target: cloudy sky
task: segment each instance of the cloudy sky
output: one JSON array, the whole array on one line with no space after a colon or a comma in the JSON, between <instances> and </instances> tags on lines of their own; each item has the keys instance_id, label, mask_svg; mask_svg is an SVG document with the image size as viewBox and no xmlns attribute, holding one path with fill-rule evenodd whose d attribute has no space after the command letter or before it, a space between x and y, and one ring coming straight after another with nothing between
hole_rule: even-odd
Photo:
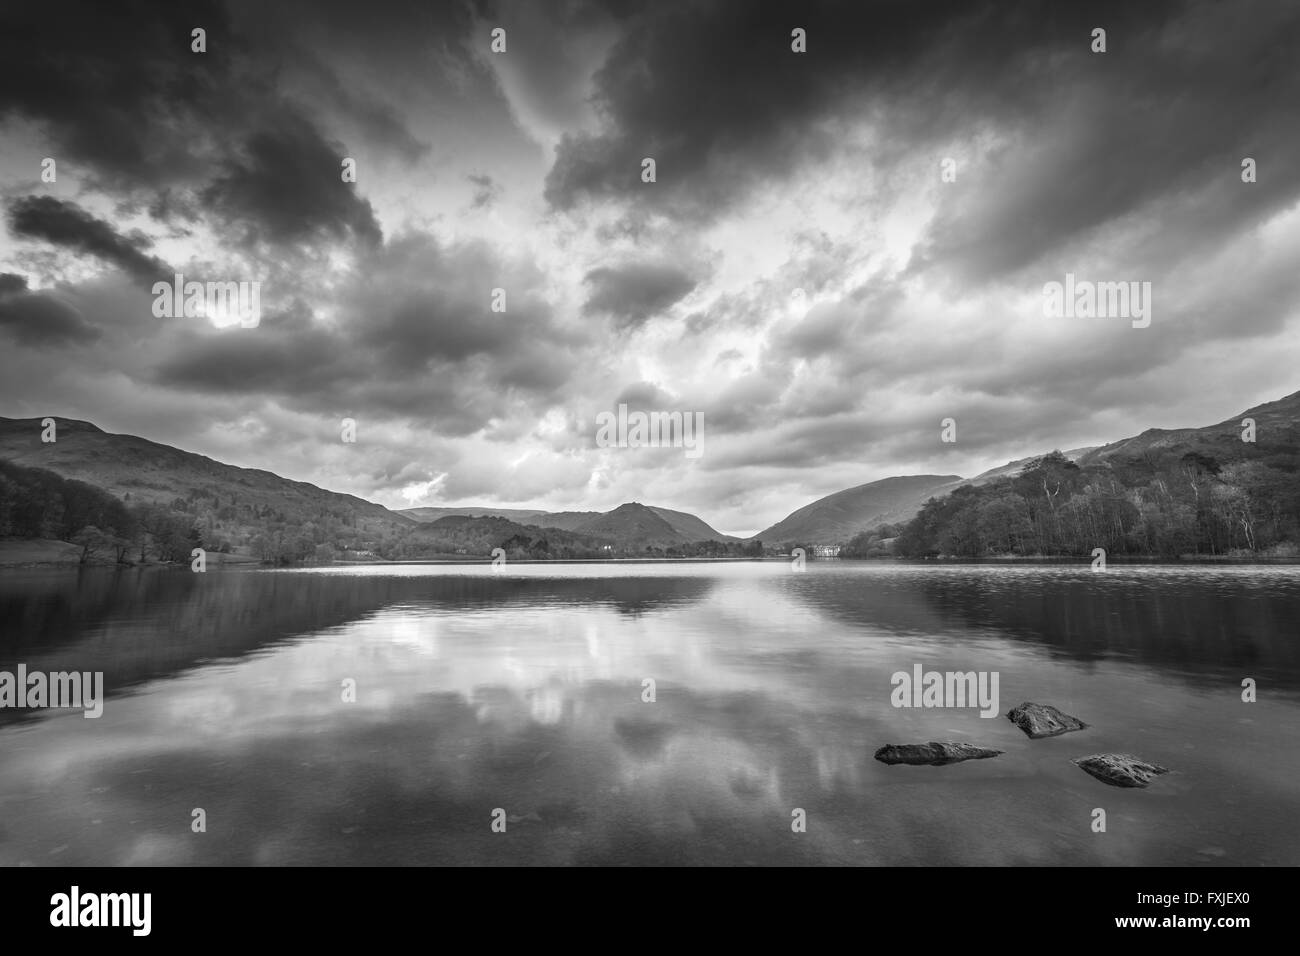
<instances>
[{"instance_id":1,"label":"cloudy sky","mask_svg":"<svg viewBox=\"0 0 1300 956\"><path fill-rule=\"evenodd\" d=\"M1300 6L1287 3L748 2L472 3L186 2L131 5L7 4L0 26L0 415L69 417L396 506L454 504L605 510L630 499L695 512L724 532L751 533L833 490L897 474L971 474L1027 454L1111 441L1148 428L1207 424L1300 389L1300 106ZM261 282L261 323L248 329L226 316L155 318L151 286L178 271L188 279ZM597 447L595 416L617 407L704 413L704 450ZM1043 285L1065 278L1152 283L1152 321L1044 316ZM357 420L356 444L340 441L342 418ZM945 417L957 420L957 442L939 441ZM356 183L342 182L343 158L356 160ZM191 50L193 28L206 30L206 53ZM806 30L806 53L792 51L792 29ZM1245 157L1255 159L1257 182L1241 181ZM656 182L641 181L644 158L655 159ZM506 312L490 310L496 288L506 290ZM1106 52L1092 52L1096 27L1106 29ZM505 53L490 49L495 28L505 29ZM43 159L55 159L56 181L42 181Z\"/></svg>"}]
</instances>

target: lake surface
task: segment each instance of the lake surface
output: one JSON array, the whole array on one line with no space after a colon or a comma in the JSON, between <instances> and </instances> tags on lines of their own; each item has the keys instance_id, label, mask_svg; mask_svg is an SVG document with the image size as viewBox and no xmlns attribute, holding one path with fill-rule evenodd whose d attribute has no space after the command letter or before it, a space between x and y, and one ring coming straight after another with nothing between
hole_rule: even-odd
<instances>
[{"instance_id":1,"label":"lake surface","mask_svg":"<svg viewBox=\"0 0 1300 956\"><path fill-rule=\"evenodd\" d=\"M511 565L500 575L487 566L376 566L277 571L10 570L0 573L0 670L103 671L108 698L101 719L84 719L80 711L0 710L0 865L399 864L1300 865L1300 567L1200 567L974 566L812 562L799 574L783 561L754 563ZM973 708L904 709L891 706L891 674L924 670L998 672L1000 716L986 720ZM958 740L1004 750L1003 756L943 767L882 765L872 755L884 743ZM1141 791L1108 787L1069 762L1099 752L1128 752L1173 770ZM1032 741L1001 715L1026 699L1055 705L1092 725L1082 732ZM1242 679L1257 681L1258 702L1242 703ZM1106 810L1107 832L1092 833L1093 809ZM206 812L206 833L191 832L194 809ZM796 808L806 813L806 832L791 831ZM495 810L505 811L506 833L492 832ZM642 701L645 680L654 680L655 701ZM355 702L345 702L344 682L355 681Z\"/></svg>"}]
</instances>

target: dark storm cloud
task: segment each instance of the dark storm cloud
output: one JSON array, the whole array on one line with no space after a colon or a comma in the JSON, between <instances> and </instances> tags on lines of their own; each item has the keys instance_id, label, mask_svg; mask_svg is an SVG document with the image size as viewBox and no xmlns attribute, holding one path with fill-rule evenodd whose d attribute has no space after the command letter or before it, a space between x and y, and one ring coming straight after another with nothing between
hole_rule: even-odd
<instances>
[{"instance_id":1,"label":"dark storm cloud","mask_svg":"<svg viewBox=\"0 0 1300 956\"><path fill-rule=\"evenodd\" d=\"M151 377L154 383L191 391L221 394L275 393L308 391L318 394L329 387L345 369L338 367L347 350L344 344L328 333L294 328L284 332L272 321L260 326L256 335L244 334L244 330L231 329L223 333L186 336L179 348L157 366Z\"/></svg>"},{"instance_id":2,"label":"dark storm cloud","mask_svg":"<svg viewBox=\"0 0 1300 956\"><path fill-rule=\"evenodd\" d=\"M686 217L709 218L760 184L772 184L804 160L825 154L836 145L833 123L870 119L880 127L871 162L886 169L904 163L939 166L934 147L992 129L1004 135L974 197L942 211L913 268L942 262L963 280L983 279L1018 268L1080 231L1212 183L1219 197L1199 204L1185 235L1205 242L1294 198L1300 185L1300 166L1285 159L1300 152L1300 130L1291 111L1300 94L1300 75L1281 51L1300 49L1300 7L1259 2L1233 6L1188 2L1060 4L1044 0L859 4L816 2L800 5L737 2L643 7L624 22L624 34L596 75L596 104L607 122L600 132L566 136L547 180L547 198L563 210L587 200L613 199ZM1238 162L1255 154L1273 172L1242 195ZM1099 25L1108 31L1108 53L1092 54L1089 33ZM640 183L640 160L648 156L657 160L657 183ZM791 53L790 30L807 29L808 53Z\"/></svg>"},{"instance_id":3,"label":"dark storm cloud","mask_svg":"<svg viewBox=\"0 0 1300 956\"><path fill-rule=\"evenodd\" d=\"M344 149L329 139L299 105L281 96L275 74L291 44L292 29L268 40L249 23L244 35L232 25L221 3L176 4L144 2L122 12L99 4L7 5L0 28L0 118L12 112L44 123L54 141L53 155L63 176L74 170L85 181L118 192L151 194L147 207L155 219L195 221L193 196L241 230L240 241L294 242L325 236L338 239L350 234L372 243L382 240L373 210L339 175ZM359 117L360 128L413 158L424 150L390 113L342 87L335 76L309 57L301 61L319 92L344 113ZM207 31L207 53L191 51L191 30L199 25Z\"/></svg>"},{"instance_id":4,"label":"dark storm cloud","mask_svg":"<svg viewBox=\"0 0 1300 956\"><path fill-rule=\"evenodd\" d=\"M171 223L178 220L192 224L199 221L200 215L197 203L193 197L179 193L167 188L160 190L148 207L149 216L158 222Z\"/></svg>"},{"instance_id":5,"label":"dark storm cloud","mask_svg":"<svg viewBox=\"0 0 1300 956\"><path fill-rule=\"evenodd\" d=\"M42 4L6 3L0 13L0 117L14 112L43 122L54 139L61 175L82 165L109 183L152 188L195 173L199 167L191 152L196 130L211 122L228 130L232 107L238 108L239 100L227 86L230 67L228 25L221 3L200 1L191 3L138 2L122 8L89 0L85 3L56 1ZM208 54L191 52L191 30L198 25L207 29Z\"/></svg>"},{"instance_id":6,"label":"dark storm cloud","mask_svg":"<svg viewBox=\"0 0 1300 956\"><path fill-rule=\"evenodd\" d=\"M81 344L93 341L99 337L99 332L86 322L75 308L47 293L28 293L26 277L0 272L0 329L12 336L19 344L38 347Z\"/></svg>"},{"instance_id":7,"label":"dark storm cloud","mask_svg":"<svg viewBox=\"0 0 1300 956\"><path fill-rule=\"evenodd\" d=\"M616 267L600 267L587 272L584 281L592 287L584 307L586 314L606 314L612 317L616 327L621 329L638 328L682 299L694 289L698 282L688 271L676 265L656 263L634 263Z\"/></svg>"},{"instance_id":8,"label":"dark storm cloud","mask_svg":"<svg viewBox=\"0 0 1300 956\"><path fill-rule=\"evenodd\" d=\"M1164 222L1163 242L1145 244L1128 255L1134 267L1150 275L1197 251L1221 246L1226 236L1295 201L1300 194L1300 132L1294 104L1300 101L1300 72L1279 51L1300 49L1300 6L1248 2L1239 5L1189 4L1166 23L1159 19L1110 32L1110 51L1103 55L1074 51L1037 82L1052 95L1033 122L1016 127L1014 141L997 152L989 169L980 171L979 198L956 202L941 213L913 264L913 271L950 262L956 281L978 281L1011 272L1098 226L1135 214ZM1253 184L1242 183L1240 162L1249 155L1271 171Z\"/></svg>"},{"instance_id":9,"label":"dark storm cloud","mask_svg":"<svg viewBox=\"0 0 1300 956\"><path fill-rule=\"evenodd\" d=\"M677 211L709 216L757 178L780 176L806 156L824 151L831 141L818 125L829 116L860 117L891 95L903 111L921 106L908 132L949 132L972 97L1018 103L1032 95L1020 84L1046 40L1062 47L1086 35L1094 15L1107 16L1107 10L1073 11L1049 3L892 2L869 4L820 1L799 5L729 0L707 4L655 4L633 15L596 77L596 104L609 123L602 133L566 137L546 185L549 200L564 209L585 197L633 195L650 204L668 203ZM659 181L649 186L639 183L640 159L649 156L657 160ZM807 30L808 53L791 52L791 29ZM1129 18L1111 11L1111 24Z\"/></svg>"},{"instance_id":10,"label":"dark storm cloud","mask_svg":"<svg viewBox=\"0 0 1300 956\"><path fill-rule=\"evenodd\" d=\"M8 208L8 223L10 231L17 237L41 240L94 257L122 269L142 281L151 282L172 272L167 264L140 251L139 246L148 242L138 237L128 239L119 234L110 224L96 218L75 204L44 196L30 196L11 202Z\"/></svg>"},{"instance_id":11,"label":"dark storm cloud","mask_svg":"<svg viewBox=\"0 0 1300 956\"><path fill-rule=\"evenodd\" d=\"M381 148L392 151L409 163L415 162L430 151L430 144L416 138L388 105L366 97L354 90L314 56L304 51L302 55L302 66L321 97L327 99L362 131L367 148L372 151Z\"/></svg>"},{"instance_id":12,"label":"dark storm cloud","mask_svg":"<svg viewBox=\"0 0 1300 956\"><path fill-rule=\"evenodd\" d=\"M351 234L371 245L383 240L370 203L358 197L354 185L341 181L342 161L348 154L343 146L327 142L311 122L292 112L285 111L271 123L248 137L240 158L228 160L223 174L202 193L206 204L224 218L250 226L258 235L280 243L316 240L324 236L341 239Z\"/></svg>"},{"instance_id":13,"label":"dark storm cloud","mask_svg":"<svg viewBox=\"0 0 1300 956\"><path fill-rule=\"evenodd\" d=\"M287 407L314 412L345 405L355 414L415 416L444 435L468 435L505 416L515 402L556 401L583 361L584 337L559 327L540 293L544 277L529 263L503 259L498 250L482 241L442 246L426 235L402 234L358 263L338 297L339 321L329 324L315 322L305 304L285 314L267 316L257 329L182 329L168 341L162 358L143 375L154 384L220 395L273 397ZM492 288L506 289L506 312L491 311Z\"/></svg>"},{"instance_id":14,"label":"dark storm cloud","mask_svg":"<svg viewBox=\"0 0 1300 956\"><path fill-rule=\"evenodd\" d=\"M262 0L230 0L228 5L233 23L247 35L240 38L260 57L298 58L306 51L328 51L328 56L314 62L317 67L324 63L357 62L370 66L391 65L392 75L406 81L431 67L431 51L445 52L448 45L459 45L470 33L475 8L482 4L460 0L437 3L372 3L362 10L353 0L279 0L271 5Z\"/></svg>"},{"instance_id":15,"label":"dark storm cloud","mask_svg":"<svg viewBox=\"0 0 1300 956\"><path fill-rule=\"evenodd\" d=\"M395 240L361 269L366 278L345 301L364 321L357 322L357 343L382 355L397 369L414 370L431 361L459 362L480 355L498 361L537 352L539 361L548 359L546 344L574 345L580 340L560 330L542 293L543 275L528 261L509 261L494 247L480 240L441 245L431 237L411 234ZM504 293L504 311L493 311L496 288Z\"/></svg>"}]
</instances>

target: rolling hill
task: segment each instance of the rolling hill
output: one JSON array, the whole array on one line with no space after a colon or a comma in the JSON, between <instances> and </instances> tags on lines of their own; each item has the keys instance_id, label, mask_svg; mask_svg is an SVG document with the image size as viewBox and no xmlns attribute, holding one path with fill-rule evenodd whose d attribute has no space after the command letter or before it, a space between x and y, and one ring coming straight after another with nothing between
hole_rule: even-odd
<instances>
[{"instance_id":1,"label":"rolling hill","mask_svg":"<svg viewBox=\"0 0 1300 956\"><path fill-rule=\"evenodd\" d=\"M1247 460L1271 453L1294 454L1300 450L1300 391L1272 402L1261 404L1216 424L1197 428L1171 429L1149 429L1135 436L1092 449L1077 460L1082 467L1098 464L1145 461L1153 463L1194 453L1223 462ZM1242 441L1242 421L1247 418L1255 421L1256 441Z\"/></svg>"},{"instance_id":2,"label":"rolling hill","mask_svg":"<svg viewBox=\"0 0 1300 956\"><path fill-rule=\"evenodd\" d=\"M1292 542L1300 504L1300 398L1300 391L1204 428L1151 429L1108 445L1016 460L967 480L953 474L893 477L846 489L813 501L746 541L720 533L694 514L629 501L608 512L558 512L478 506L413 508L397 513L375 503L255 469L241 468L135 436L110 434L85 421L58 419L57 442L41 442L41 419L0 418L0 459L85 483L135 506L157 506L195 526L207 547L298 559L315 549L370 550L393 557L414 557L430 551L484 554L506 542L527 555L639 554L651 548L683 555L748 552L748 545L837 544L884 525L909 524L901 545L921 554L959 544L963 549L1030 547L1029 526L1039 547L1061 548L1068 533L1054 515L1050 529L1038 516L1030 493L1021 515L1015 498L1027 488L1022 470L1039 471L1064 487L1094 523L1103 512L1117 531L1112 544L1134 553L1179 548L1218 553ZM1243 419L1254 420L1255 441L1242 441ZM979 522L989 533L983 546L971 535ZM725 547L686 548L711 540Z\"/></svg>"},{"instance_id":3,"label":"rolling hill","mask_svg":"<svg viewBox=\"0 0 1300 956\"><path fill-rule=\"evenodd\" d=\"M633 502L623 504L611 511L597 516L584 522L574 530L615 542L621 546L648 545L663 547L689 543L698 539L682 533L653 509L642 504Z\"/></svg>"},{"instance_id":4,"label":"rolling hill","mask_svg":"<svg viewBox=\"0 0 1300 956\"><path fill-rule=\"evenodd\" d=\"M501 517L533 527L550 528L599 536L603 535L626 541L636 537L638 528L652 534L645 543L674 544L713 540L721 542L734 542L742 539L720 533L694 514L658 507L625 504L609 512L588 511L552 512L537 510L469 506L455 507L427 507L404 509L400 513L423 523L449 516ZM667 529L640 512L639 508L645 508L666 523Z\"/></svg>"},{"instance_id":5,"label":"rolling hill","mask_svg":"<svg viewBox=\"0 0 1300 956\"><path fill-rule=\"evenodd\" d=\"M677 532L689 541L714 540L724 542L745 540L732 536L722 534L695 515L654 506L648 506L650 510L663 519Z\"/></svg>"},{"instance_id":6,"label":"rolling hill","mask_svg":"<svg viewBox=\"0 0 1300 956\"><path fill-rule=\"evenodd\" d=\"M83 420L57 419L56 442L41 442L42 420L0 418L0 460L84 482L134 506L155 505L199 527L207 547L300 559L315 547L379 553L394 557L417 557L427 553L484 555L510 539L517 553L598 556L611 550L621 555L706 542L738 543L740 539L721 534L693 514L628 502L608 512L559 512L474 506L413 508L399 513L355 496L331 492L308 483L289 480L263 470L238 467L135 436L111 434Z\"/></svg>"},{"instance_id":7,"label":"rolling hill","mask_svg":"<svg viewBox=\"0 0 1300 956\"><path fill-rule=\"evenodd\" d=\"M799 543L840 543L863 531L871 530L877 527L911 519L929 498L945 495L964 481L960 476L919 475L887 478L831 494L796 510L784 519L754 536L768 544Z\"/></svg>"},{"instance_id":8,"label":"rolling hill","mask_svg":"<svg viewBox=\"0 0 1300 956\"><path fill-rule=\"evenodd\" d=\"M515 557L598 557L608 541L555 528L543 528L519 523L498 515L448 515L434 521L419 523L406 538L404 546L409 557L461 554L473 557L487 557L499 546Z\"/></svg>"},{"instance_id":9,"label":"rolling hill","mask_svg":"<svg viewBox=\"0 0 1300 956\"><path fill-rule=\"evenodd\" d=\"M1217 424L1199 428L1145 430L1139 435L1102 446L1077 448L1060 454L1084 469L1106 464L1113 469L1152 468L1172 463L1191 453L1222 463L1248 461L1263 455L1286 459L1300 451L1300 392L1263 404ZM965 480L958 476L912 476L889 478L837 492L810 503L754 537L769 544L814 543L843 543L856 534L884 525L911 521L930 497L941 498L964 486L984 487L1012 478L1044 456L1039 455L1018 459ZM1258 434L1255 444L1241 441L1243 418L1253 418Z\"/></svg>"},{"instance_id":10,"label":"rolling hill","mask_svg":"<svg viewBox=\"0 0 1300 956\"><path fill-rule=\"evenodd\" d=\"M578 530L587 523L603 516L604 512L593 511L583 512L569 511L565 512L545 512L536 517L536 521L545 525L571 531Z\"/></svg>"},{"instance_id":11,"label":"rolling hill","mask_svg":"<svg viewBox=\"0 0 1300 956\"><path fill-rule=\"evenodd\" d=\"M424 506L405 509L401 509L395 512L419 522L433 522L448 516L477 517L499 517L522 523L530 522L534 519L547 513L537 509L516 509L485 506L463 506L459 507L439 506Z\"/></svg>"},{"instance_id":12,"label":"rolling hill","mask_svg":"<svg viewBox=\"0 0 1300 956\"><path fill-rule=\"evenodd\" d=\"M965 483L975 485L982 485L999 478L1017 475L1027 465L1037 460L1040 456L1029 456L986 471L970 479ZM1063 452L1064 456L1072 461L1078 462L1081 457L1096 449L1092 447L1085 447Z\"/></svg>"},{"instance_id":13,"label":"rolling hill","mask_svg":"<svg viewBox=\"0 0 1300 956\"><path fill-rule=\"evenodd\" d=\"M169 507L180 504L197 517L210 517L211 532L225 531L228 539L261 527L272 517L286 525L327 524L343 529L359 541L407 530L415 521L360 497L328 491L312 484L286 479L265 470L243 468L134 436L107 433L89 422L57 418L56 442L42 443L41 419L0 418L0 459L82 481L134 504L152 503Z\"/></svg>"},{"instance_id":14,"label":"rolling hill","mask_svg":"<svg viewBox=\"0 0 1300 956\"><path fill-rule=\"evenodd\" d=\"M1075 454L1050 453L986 473L984 481L963 483L944 498L929 502L898 534L893 550L903 557L1080 556L1100 550L1113 555L1212 558L1291 558L1300 553L1300 392L1249 409L1217 424L1197 428L1149 429L1135 436ZM1253 434L1242 422L1253 421Z\"/></svg>"}]
</instances>

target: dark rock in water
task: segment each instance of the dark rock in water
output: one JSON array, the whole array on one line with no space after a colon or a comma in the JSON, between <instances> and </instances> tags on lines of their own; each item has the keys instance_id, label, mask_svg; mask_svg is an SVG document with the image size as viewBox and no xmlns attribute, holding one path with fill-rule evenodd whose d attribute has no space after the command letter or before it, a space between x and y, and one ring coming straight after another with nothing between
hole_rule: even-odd
<instances>
[{"instance_id":1,"label":"dark rock in water","mask_svg":"<svg viewBox=\"0 0 1300 956\"><path fill-rule=\"evenodd\" d=\"M929 742L920 744L887 745L880 748L875 754L875 759L890 765L899 764L940 766L972 759L983 759L997 756L1004 751L983 748L964 743L954 742Z\"/></svg>"},{"instance_id":2,"label":"dark rock in water","mask_svg":"<svg viewBox=\"0 0 1300 956\"><path fill-rule=\"evenodd\" d=\"M1169 772L1167 768L1145 762L1134 756L1126 754L1098 754L1071 761L1097 779L1114 786L1132 788L1146 788L1152 778Z\"/></svg>"},{"instance_id":3,"label":"dark rock in water","mask_svg":"<svg viewBox=\"0 0 1300 956\"><path fill-rule=\"evenodd\" d=\"M1012 722L1032 739L1054 736L1087 728L1087 724L1074 717L1064 713L1053 706L1029 702L1025 702L1009 711L1007 715Z\"/></svg>"}]
</instances>

